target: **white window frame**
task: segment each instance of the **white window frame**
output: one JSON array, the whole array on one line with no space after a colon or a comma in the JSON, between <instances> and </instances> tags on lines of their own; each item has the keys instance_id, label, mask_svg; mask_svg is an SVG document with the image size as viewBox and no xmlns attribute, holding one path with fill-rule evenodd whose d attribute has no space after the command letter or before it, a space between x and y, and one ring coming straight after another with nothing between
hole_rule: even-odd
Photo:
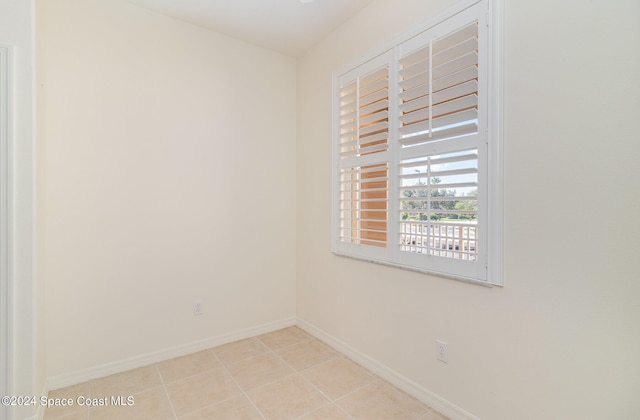
<instances>
[{"instance_id":1,"label":"white window frame","mask_svg":"<svg viewBox=\"0 0 640 420\"><path fill-rule=\"evenodd\" d=\"M334 254L488 286L503 286L502 256L503 252L503 196L502 129L503 11L502 0L462 0L415 28L333 73L333 201L332 224L332 250ZM478 226L482 233L482 247L477 260L470 269L456 269L460 261L444 258L428 258L424 255L401 252L397 242L400 211L397 207L399 197L398 166L401 160L397 129L396 101L397 72L395 68L404 45L409 45L422 35L431 31L437 31L442 27L451 27L471 13L477 17L481 30L487 41L482 59L485 89L484 95L486 116L483 123L479 124L479 133L486 138L486 149L479 153L483 159L479 163L483 186L486 192L478 213L484 212ZM369 71L388 61L390 66L389 123L389 151L376 158L371 155L369 161L389 161L388 247L382 248L340 241L340 172L342 165L340 156L339 97L341 78L353 73Z\"/></svg>"}]
</instances>

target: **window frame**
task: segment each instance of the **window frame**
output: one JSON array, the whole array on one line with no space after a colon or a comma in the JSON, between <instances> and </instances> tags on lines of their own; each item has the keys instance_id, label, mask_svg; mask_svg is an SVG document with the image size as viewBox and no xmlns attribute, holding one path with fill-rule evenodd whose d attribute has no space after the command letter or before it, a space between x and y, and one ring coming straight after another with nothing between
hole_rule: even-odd
<instances>
[{"instance_id":1,"label":"window frame","mask_svg":"<svg viewBox=\"0 0 640 420\"><path fill-rule=\"evenodd\" d=\"M333 153L332 253L338 255L487 286L503 286L502 250L503 244L503 229L502 96L503 46L502 25L503 7L502 0L461 0L425 22L333 73L332 107ZM397 168L402 160L398 138L397 98L398 74L396 70L402 49L426 33L453 25L471 9L478 20L479 27L487 41L483 56L485 95L483 107L486 114L484 124L479 124L478 135L484 136L486 150L479 152L478 165L483 165L484 175L485 201L479 212L483 212L483 225L477 224L483 236L479 258L472 270L462 272L447 267L460 266L458 259L436 258L437 264L424 263L429 259L425 254L412 255L399 249L397 230L400 220L399 197L400 185ZM389 71L389 150L383 154L388 155L388 193L387 246L383 248L342 242L340 238L340 173L342 166L340 139L339 96L341 78L354 73L366 74L361 68L374 69L376 65L370 63L383 63L388 59ZM375 161L385 161L382 156ZM422 263L415 263L422 257Z\"/></svg>"}]
</instances>

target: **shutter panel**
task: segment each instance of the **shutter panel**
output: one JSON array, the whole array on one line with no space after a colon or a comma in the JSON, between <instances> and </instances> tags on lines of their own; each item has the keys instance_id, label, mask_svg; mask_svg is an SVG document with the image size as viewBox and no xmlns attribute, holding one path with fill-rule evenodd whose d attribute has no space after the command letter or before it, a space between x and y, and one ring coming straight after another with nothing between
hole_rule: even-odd
<instances>
[{"instance_id":1,"label":"shutter panel","mask_svg":"<svg viewBox=\"0 0 640 420\"><path fill-rule=\"evenodd\" d=\"M340 241L345 242L382 247L387 247L388 233L388 163L342 169L340 177Z\"/></svg>"},{"instance_id":2,"label":"shutter panel","mask_svg":"<svg viewBox=\"0 0 640 420\"><path fill-rule=\"evenodd\" d=\"M398 71L399 89L398 97L399 143L404 152L400 161L398 178L400 215L398 225L400 251L468 261L478 261L478 149L479 87L478 20L464 25L456 30L437 37L425 33L422 45L400 58ZM429 149L425 147L438 141L438 147ZM468 141L470 135L475 135L473 142Z\"/></svg>"},{"instance_id":3,"label":"shutter panel","mask_svg":"<svg viewBox=\"0 0 640 420\"><path fill-rule=\"evenodd\" d=\"M340 123L339 142L340 163L341 167L339 177L339 242L386 248L388 243L388 218L389 172L388 154L389 146L389 64L385 61L383 65L370 63L364 66L342 85L339 90L339 119Z\"/></svg>"},{"instance_id":4,"label":"shutter panel","mask_svg":"<svg viewBox=\"0 0 640 420\"><path fill-rule=\"evenodd\" d=\"M399 77L400 143L404 146L413 146L435 141L440 141L465 135L478 133L478 25L477 21L445 36L433 40L426 46L403 57L400 61Z\"/></svg>"},{"instance_id":5,"label":"shutter panel","mask_svg":"<svg viewBox=\"0 0 640 420\"><path fill-rule=\"evenodd\" d=\"M477 256L478 178L478 155L476 149L465 151L403 160L400 164L400 207L401 217L399 230L400 234L400 250L457 259L476 261Z\"/></svg>"}]
</instances>

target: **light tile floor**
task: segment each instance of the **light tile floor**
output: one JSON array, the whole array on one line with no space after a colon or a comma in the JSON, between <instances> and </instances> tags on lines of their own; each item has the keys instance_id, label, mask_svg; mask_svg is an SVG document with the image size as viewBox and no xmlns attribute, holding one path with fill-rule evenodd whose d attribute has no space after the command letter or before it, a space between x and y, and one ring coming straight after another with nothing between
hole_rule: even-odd
<instances>
[{"instance_id":1,"label":"light tile floor","mask_svg":"<svg viewBox=\"0 0 640 420\"><path fill-rule=\"evenodd\" d=\"M106 419L173 419L186 420L209 419L302 419L306 420L351 419L401 419L446 420L444 416L380 378L295 326L259 336L242 340L144 367L50 392L48 398L71 398L75 402L79 396L95 399L114 396L133 397L133 405L50 407L45 414L45 419L83 420Z\"/></svg>"}]
</instances>

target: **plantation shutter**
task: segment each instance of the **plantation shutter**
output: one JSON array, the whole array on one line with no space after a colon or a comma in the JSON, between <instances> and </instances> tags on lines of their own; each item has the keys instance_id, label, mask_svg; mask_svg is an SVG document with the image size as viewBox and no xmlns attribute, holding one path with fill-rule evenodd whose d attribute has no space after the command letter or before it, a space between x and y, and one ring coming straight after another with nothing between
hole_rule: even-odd
<instances>
[{"instance_id":1,"label":"plantation shutter","mask_svg":"<svg viewBox=\"0 0 640 420\"><path fill-rule=\"evenodd\" d=\"M488 1L464 2L447 18L433 22L421 32L408 34L404 40L378 56L335 76L334 83L334 198L334 251L340 254L474 282L487 283L488 251L489 156L488 37Z\"/></svg>"},{"instance_id":2,"label":"plantation shutter","mask_svg":"<svg viewBox=\"0 0 640 420\"><path fill-rule=\"evenodd\" d=\"M339 129L338 137L339 141L339 241L345 248L356 245L368 247L387 248L389 239L389 214L388 210L389 202L389 84L390 68L386 57L382 57L355 70L340 79L337 97Z\"/></svg>"}]
</instances>

